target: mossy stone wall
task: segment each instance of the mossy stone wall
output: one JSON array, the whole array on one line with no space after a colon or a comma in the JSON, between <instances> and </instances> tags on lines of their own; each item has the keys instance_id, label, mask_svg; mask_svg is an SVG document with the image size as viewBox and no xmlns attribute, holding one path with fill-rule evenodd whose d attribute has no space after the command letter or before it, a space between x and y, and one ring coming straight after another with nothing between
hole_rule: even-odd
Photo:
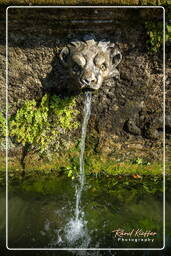
<instances>
[{"instance_id":1,"label":"mossy stone wall","mask_svg":"<svg viewBox=\"0 0 171 256\"><path fill-rule=\"evenodd\" d=\"M146 25L147 22L162 23L163 8L145 9L120 9L114 8L104 9L100 8L86 9L28 9L9 9L9 77L9 99L9 116L16 115L17 110L21 108L26 100L35 100L40 103L43 95L47 92L52 95L60 96L65 89L65 85L70 81L60 72L61 68L58 58L59 53L63 46L67 44L69 40L76 37L80 39L86 33L94 33L98 40L106 38L116 43L120 48L123 56L123 60L118 68L120 72L120 80L112 80L105 83L100 91L93 95L91 118L89 124L86 144L88 153L113 159L129 159L137 157L162 161L163 141L162 143L163 121L163 106L162 45L158 47L156 52L150 52L148 43L149 37ZM80 113L77 118L77 122L80 124L78 128L69 131L68 136L61 139L67 140L72 147L70 152L79 151L78 146L81 131L82 115L84 96L81 94L76 96L76 108ZM169 148L171 135L170 114L170 105L168 101L166 105L167 145ZM18 158L22 159L23 152L22 143L16 145L11 137L10 152L11 156L18 152ZM5 90L5 72L1 72L1 108L3 113L5 110L4 94ZM4 38L1 38L0 43L1 50L0 61L1 65L5 64ZM61 151L57 153L52 150L51 155L63 154L64 148L61 147Z\"/></svg>"}]
</instances>

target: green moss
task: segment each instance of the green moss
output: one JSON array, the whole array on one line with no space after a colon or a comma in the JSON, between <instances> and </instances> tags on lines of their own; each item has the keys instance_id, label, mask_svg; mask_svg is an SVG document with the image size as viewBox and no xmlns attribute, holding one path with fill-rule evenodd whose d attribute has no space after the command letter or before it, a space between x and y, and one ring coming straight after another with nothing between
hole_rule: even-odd
<instances>
[{"instance_id":1,"label":"green moss","mask_svg":"<svg viewBox=\"0 0 171 256\"><path fill-rule=\"evenodd\" d=\"M105 157L101 157L100 159L98 153L97 155L93 155L89 156L86 160L86 165L85 169L86 169L88 174L94 174L97 176L106 175L141 175L148 174L155 175L162 174L162 163L149 163L142 159L141 158L141 162L139 158L137 160L133 161L118 162L118 161ZM138 176L136 177L139 178Z\"/></svg>"},{"instance_id":2,"label":"green moss","mask_svg":"<svg viewBox=\"0 0 171 256\"><path fill-rule=\"evenodd\" d=\"M148 38L147 42L147 46L149 53L157 53L161 48L163 44L163 21L153 22L155 21L149 21L145 22L145 27L147 31ZM166 20L165 37L165 41L167 42L171 40L171 23L170 25L171 14L170 9L167 9L166 14Z\"/></svg>"},{"instance_id":3,"label":"green moss","mask_svg":"<svg viewBox=\"0 0 171 256\"><path fill-rule=\"evenodd\" d=\"M4 140L6 133L6 120L3 114L0 112L0 143Z\"/></svg>"},{"instance_id":4,"label":"green moss","mask_svg":"<svg viewBox=\"0 0 171 256\"><path fill-rule=\"evenodd\" d=\"M170 23L171 17L171 9L169 8L167 9L166 10L166 26L165 35L166 33L165 37L167 38L165 38L166 42L171 41L171 21Z\"/></svg>"},{"instance_id":5,"label":"green moss","mask_svg":"<svg viewBox=\"0 0 171 256\"><path fill-rule=\"evenodd\" d=\"M38 104L35 100L30 100L26 101L24 105L19 109L15 115L10 118L9 125L9 133L11 138L13 142L21 144L25 147L33 149L41 153L48 152L49 149L56 151L59 147L61 136L67 134L67 132L78 127L78 123L75 119L79 112L75 109L76 103L75 98L68 98L62 99L57 96L50 96L46 94Z\"/></svg>"},{"instance_id":6,"label":"green moss","mask_svg":"<svg viewBox=\"0 0 171 256\"><path fill-rule=\"evenodd\" d=\"M3 136L5 136L6 132L6 120L3 114L0 112L0 137Z\"/></svg>"},{"instance_id":7,"label":"green moss","mask_svg":"<svg viewBox=\"0 0 171 256\"><path fill-rule=\"evenodd\" d=\"M93 153L85 152L85 169L86 175L90 175L98 177L103 176L128 175L132 175L139 179L143 175L162 175L163 169L161 162L148 162L143 159L139 158L132 160L128 161L118 161L114 159L108 157ZM53 172L57 174L63 174L68 177L74 179L78 178L79 174L79 149L72 152L69 150L63 151L60 155L55 153L50 159L36 157L36 154L29 154L25 161L27 169L27 173L31 172L33 176L38 172L41 172L41 174L46 174ZM17 173L17 170L22 170L18 163L12 159L9 159L9 170ZM170 172L170 168L166 172L168 175Z\"/></svg>"},{"instance_id":8,"label":"green moss","mask_svg":"<svg viewBox=\"0 0 171 256\"><path fill-rule=\"evenodd\" d=\"M141 182L144 176L148 176L152 177L153 181L157 183L159 176L162 180L162 171L163 173L162 163L156 163L158 162L151 163L143 161L125 161L119 162L106 157L101 156L100 158L98 154L89 156L90 157L85 156L85 168L86 176L92 177L93 179L104 178L114 178L112 185L116 187L118 183L118 178L125 177L130 177L132 181L134 180L138 182ZM19 162L17 163L15 159L9 158L9 181L12 182L18 181L24 177L34 177L37 181L42 175L49 176L53 175L60 177L67 177L68 179L77 180L79 176L79 152L70 154L66 152L61 155L55 156L50 160L35 158L36 154L30 155L26 158L26 164L27 168L26 172L22 172L22 169ZM0 184L5 182L5 166L0 171ZM148 192L153 188L149 188L144 182L144 189ZM170 174L170 169L166 171L166 177L171 177L167 174ZM130 186L126 179L125 186Z\"/></svg>"},{"instance_id":9,"label":"green moss","mask_svg":"<svg viewBox=\"0 0 171 256\"><path fill-rule=\"evenodd\" d=\"M170 0L160 0L159 5L167 6L170 5Z\"/></svg>"},{"instance_id":10,"label":"green moss","mask_svg":"<svg viewBox=\"0 0 171 256\"><path fill-rule=\"evenodd\" d=\"M147 46L149 53L157 53L161 47L161 46L163 42L163 23L161 22L146 22L145 25L145 27L147 31L148 38L147 42Z\"/></svg>"}]
</instances>

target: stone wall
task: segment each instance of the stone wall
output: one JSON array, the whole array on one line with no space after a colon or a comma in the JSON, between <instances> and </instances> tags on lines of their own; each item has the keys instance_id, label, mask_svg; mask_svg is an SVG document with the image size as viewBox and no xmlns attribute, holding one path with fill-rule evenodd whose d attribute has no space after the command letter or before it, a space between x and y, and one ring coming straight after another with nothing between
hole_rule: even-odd
<instances>
[{"instance_id":1,"label":"stone wall","mask_svg":"<svg viewBox=\"0 0 171 256\"><path fill-rule=\"evenodd\" d=\"M150 47L147 42L148 38L146 23L162 22L163 9L121 9L113 8L105 9L101 8L89 9L75 9L21 9L9 9L9 39L8 43L9 49L9 71L8 76L9 82L9 86L8 90L9 94L9 115L15 114L18 108L22 106L26 100L36 99L38 102L45 93L61 95L70 81L61 72L61 65L58 59L60 50L73 38L82 38L83 34L92 33L100 40L104 38L116 43L124 57L118 68L120 72L120 80L112 79L104 83L101 89L93 95L92 112L89 124L87 140L88 148L92 149L96 154L117 158L128 159L138 157L149 159L162 159L163 145L163 73L162 46L154 53L150 53ZM81 128L84 94L76 94L77 108L80 112L77 120L81 123L79 128L70 132L70 136L65 138L71 142L79 141ZM166 132L167 144L169 147L171 132L170 104L167 100L166 113ZM5 72L1 72L1 98L0 102L3 112L5 108L4 97L4 93ZM0 59L0 65L4 65L5 61L5 53L3 50ZM1 40L1 49L4 49L4 40ZM13 149L17 150L17 144ZM169 86L169 79L166 85Z\"/></svg>"},{"instance_id":2,"label":"stone wall","mask_svg":"<svg viewBox=\"0 0 171 256\"><path fill-rule=\"evenodd\" d=\"M1 4L12 5L99 5L97 4L104 5L146 5L167 5L169 4L169 0L90 0L92 1L86 0L47 0L14 0L16 1L10 0L1 0L0 2Z\"/></svg>"}]
</instances>

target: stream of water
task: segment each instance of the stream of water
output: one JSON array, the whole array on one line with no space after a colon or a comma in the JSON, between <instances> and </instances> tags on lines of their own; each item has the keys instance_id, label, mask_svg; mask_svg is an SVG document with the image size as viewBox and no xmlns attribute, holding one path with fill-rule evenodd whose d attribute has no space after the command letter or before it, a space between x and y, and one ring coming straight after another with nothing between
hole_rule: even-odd
<instances>
[{"instance_id":1,"label":"stream of water","mask_svg":"<svg viewBox=\"0 0 171 256\"><path fill-rule=\"evenodd\" d=\"M84 113L81 136L80 149L79 170L80 170L79 177L79 185L76 186L76 197L75 214L74 218L72 218L66 227L66 232L68 241L72 244L77 241L81 238L86 237L86 239L84 239L84 243L86 240L86 244L83 246L87 246L89 242L89 238L88 233L86 227L86 223L84 220L84 213L80 208L81 197L85 182L84 158L85 144L87 129L87 127L91 112L91 103L92 93L88 91L88 92L85 93L84 112Z\"/></svg>"},{"instance_id":2,"label":"stream of water","mask_svg":"<svg viewBox=\"0 0 171 256\"><path fill-rule=\"evenodd\" d=\"M76 193L76 208L75 212L76 220L80 219L79 218L79 208L81 197L81 196L85 181L84 161L85 141L86 139L87 127L91 112L91 92L86 92L86 96L84 106L84 117L83 121L81 138L80 149L80 186L77 188Z\"/></svg>"}]
</instances>

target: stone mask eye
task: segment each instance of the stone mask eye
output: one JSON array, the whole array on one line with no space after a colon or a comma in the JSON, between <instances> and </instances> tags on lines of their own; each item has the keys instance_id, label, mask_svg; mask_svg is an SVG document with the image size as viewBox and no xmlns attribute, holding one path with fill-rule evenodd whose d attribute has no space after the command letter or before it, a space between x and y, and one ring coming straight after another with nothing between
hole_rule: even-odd
<instances>
[{"instance_id":1,"label":"stone mask eye","mask_svg":"<svg viewBox=\"0 0 171 256\"><path fill-rule=\"evenodd\" d=\"M101 70L104 71L106 70L107 66L104 62L100 67Z\"/></svg>"},{"instance_id":2,"label":"stone mask eye","mask_svg":"<svg viewBox=\"0 0 171 256\"><path fill-rule=\"evenodd\" d=\"M74 72L78 72L82 69L81 68L78 64L74 64L72 67L72 69Z\"/></svg>"}]
</instances>

